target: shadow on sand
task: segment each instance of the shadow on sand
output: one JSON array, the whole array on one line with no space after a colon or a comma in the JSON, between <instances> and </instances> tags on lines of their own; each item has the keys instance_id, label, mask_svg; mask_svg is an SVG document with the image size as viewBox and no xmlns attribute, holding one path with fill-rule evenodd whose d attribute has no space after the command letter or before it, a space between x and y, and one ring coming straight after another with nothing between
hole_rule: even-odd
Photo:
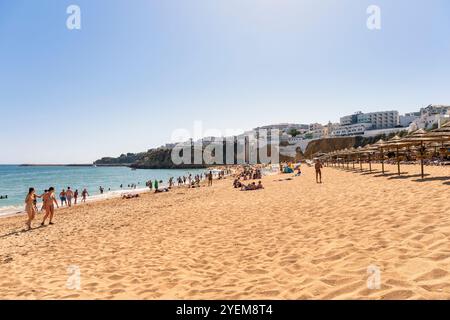
<instances>
[{"instance_id":1,"label":"shadow on sand","mask_svg":"<svg viewBox=\"0 0 450 320\"><path fill-rule=\"evenodd\" d=\"M421 174L415 174L411 175L406 175L394 176L387 178L390 180L400 180L412 178L420 178L421 176ZM424 176L429 176L429 174L424 174Z\"/></svg>"},{"instance_id":2,"label":"shadow on sand","mask_svg":"<svg viewBox=\"0 0 450 320\"><path fill-rule=\"evenodd\" d=\"M417 182L424 182L439 181L443 181L450 180L450 177L450 176L443 176L439 177L433 177L421 179L412 180L412 181ZM449 184L450 186L450 181L448 182L443 183L445 184Z\"/></svg>"},{"instance_id":3,"label":"shadow on sand","mask_svg":"<svg viewBox=\"0 0 450 320\"><path fill-rule=\"evenodd\" d=\"M24 229L16 231L12 231L12 232L6 234L0 235L0 239L2 238L6 238L10 236L18 236L25 233L31 232L38 229L45 228L46 226L47 225L42 226L40 225L37 227L33 228L29 230Z\"/></svg>"}]
</instances>

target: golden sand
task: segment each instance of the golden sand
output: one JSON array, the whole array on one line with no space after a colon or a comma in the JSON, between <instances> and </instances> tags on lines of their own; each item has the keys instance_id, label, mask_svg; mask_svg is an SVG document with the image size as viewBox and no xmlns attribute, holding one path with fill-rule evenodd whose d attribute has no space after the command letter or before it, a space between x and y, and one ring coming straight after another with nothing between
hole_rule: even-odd
<instances>
[{"instance_id":1,"label":"golden sand","mask_svg":"<svg viewBox=\"0 0 450 320\"><path fill-rule=\"evenodd\" d=\"M143 194L140 198L127 200L117 199L88 204L58 211L54 225L21 232L25 220L24 216L0 219L0 298L5 299L79 299L354 299L431 299L450 298L450 168L426 167L427 176L424 182L420 182L419 166L403 166L404 175L399 178L393 175L397 167L388 165L389 175L346 172L332 168L324 168L324 184L316 184L312 168L304 168L304 176L281 181L293 175L278 175L264 178L265 190L241 192L231 187L231 179L215 183L213 187L196 189L179 189L163 194ZM380 269L381 288L368 289L368 266ZM74 274L71 265L79 268L81 289L68 289L67 282Z\"/></svg>"}]
</instances>

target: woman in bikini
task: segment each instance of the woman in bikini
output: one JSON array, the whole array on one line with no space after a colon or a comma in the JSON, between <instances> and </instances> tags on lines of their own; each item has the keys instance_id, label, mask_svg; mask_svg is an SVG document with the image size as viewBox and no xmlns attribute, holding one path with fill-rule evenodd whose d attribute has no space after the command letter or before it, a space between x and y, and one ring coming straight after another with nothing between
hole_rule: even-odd
<instances>
[{"instance_id":1,"label":"woman in bikini","mask_svg":"<svg viewBox=\"0 0 450 320\"><path fill-rule=\"evenodd\" d=\"M35 189L33 188L29 188L29 191L26 197L25 202L26 206L25 207L28 217L26 224L29 231L31 228L31 224L32 220L34 220L37 210L36 209L36 200L37 198L41 198L41 196L35 194Z\"/></svg>"},{"instance_id":2,"label":"woman in bikini","mask_svg":"<svg viewBox=\"0 0 450 320\"><path fill-rule=\"evenodd\" d=\"M55 209L54 207L55 203L58 209L60 207L59 206L54 194L54 189L52 186L48 191L48 192L43 195L44 207L46 213L43 220L41 224L42 226L44 225L47 218L48 216L49 218L49 224L52 225L53 223L52 221Z\"/></svg>"}]
</instances>

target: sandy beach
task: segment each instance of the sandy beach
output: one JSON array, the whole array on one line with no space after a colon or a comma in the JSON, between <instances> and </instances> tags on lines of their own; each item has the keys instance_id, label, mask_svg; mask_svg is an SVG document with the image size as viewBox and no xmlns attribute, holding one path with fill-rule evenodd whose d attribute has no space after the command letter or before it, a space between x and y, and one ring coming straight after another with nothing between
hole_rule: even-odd
<instances>
[{"instance_id":1,"label":"sandy beach","mask_svg":"<svg viewBox=\"0 0 450 320\"><path fill-rule=\"evenodd\" d=\"M420 181L420 166L402 166L403 176L396 177L396 166L387 166L388 174L343 171L335 168L324 168L322 184L315 184L313 168L303 168L304 175L287 180L292 174L271 176L263 178L264 190L244 192L232 188L232 178L215 182L213 186L196 189L179 188L168 193L154 194L146 193L135 199L113 199L56 211L55 225L37 228L42 214L34 222L35 229L23 233L25 216L0 219L0 299L450 299L450 167L425 167L426 181ZM367 284L369 266L379 267L381 284L380 289L368 289ZM79 272L81 289L69 289L66 284L75 267Z\"/></svg>"}]
</instances>

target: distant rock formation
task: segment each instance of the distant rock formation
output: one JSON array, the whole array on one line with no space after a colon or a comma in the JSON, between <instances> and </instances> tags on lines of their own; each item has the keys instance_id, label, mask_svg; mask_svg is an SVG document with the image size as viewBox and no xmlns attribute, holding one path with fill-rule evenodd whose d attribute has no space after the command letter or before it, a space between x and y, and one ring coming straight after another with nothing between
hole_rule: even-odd
<instances>
[{"instance_id":1,"label":"distant rock formation","mask_svg":"<svg viewBox=\"0 0 450 320\"><path fill-rule=\"evenodd\" d=\"M123 154L118 157L114 158L115 157L105 157L98 160L94 162L94 165L101 166L129 166L135 163L145 155L144 151L143 153L131 153Z\"/></svg>"},{"instance_id":2,"label":"distant rock formation","mask_svg":"<svg viewBox=\"0 0 450 320\"><path fill-rule=\"evenodd\" d=\"M173 163L171 156L172 149L168 148L159 148L157 149L150 149L132 164L131 163L130 167L140 169L185 169L204 168L206 165L183 164L177 165Z\"/></svg>"}]
</instances>

